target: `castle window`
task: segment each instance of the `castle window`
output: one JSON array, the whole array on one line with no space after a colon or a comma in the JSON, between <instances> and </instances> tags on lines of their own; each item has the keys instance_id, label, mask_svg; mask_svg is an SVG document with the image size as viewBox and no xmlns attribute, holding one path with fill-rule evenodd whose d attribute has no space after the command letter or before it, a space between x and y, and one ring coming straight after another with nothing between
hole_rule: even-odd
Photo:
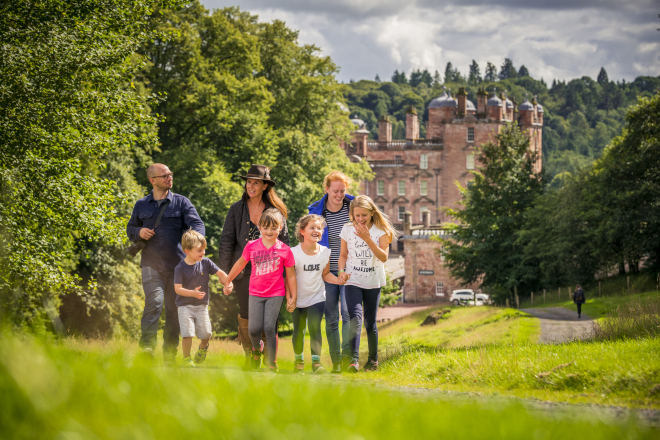
<instances>
[{"instance_id":1,"label":"castle window","mask_svg":"<svg viewBox=\"0 0 660 440\"><path fill-rule=\"evenodd\" d=\"M382 180L378 180L377 183L377 195L381 196L384 195L385 190L384 185L384 181Z\"/></svg>"},{"instance_id":2,"label":"castle window","mask_svg":"<svg viewBox=\"0 0 660 440\"><path fill-rule=\"evenodd\" d=\"M428 196L428 181L426 180L421 180L420 183L420 195L426 196L427 194Z\"/></svg>"},{"instance_id":3,"label":"castle window","mask_svg":"<svg viewBox=\"0 0 660 440\"><path fill-rule=\"evenodd\" d=\"M398 183L398 195L405 195L405 180L399 180Z\"/></svg>"},{"instance_id":4,"label":"castle window","mask_svg":"<svg viewBox=\"0 0 660 440\"><path fill-rule=\"evenodd\" d=\"M474 127L468 127L467 130L467 142L474 142Z\"/></svg>"},{"instance_id":5,"label":"castle window","mask_svg":"<svg viewBox=\"0 0 660 440\"><path fill-rule=\"evenodd\" d=\"M474 154L468 154L467 157L467 161L466 165L468 170L474 170L475 168L475 159Z\"/></svg>"},{"instance_id":6,"label":"castle window","mask_svg":"<svg viewBox=\"0 0 660 440\"><path fill-rule=\"evenodd\" d=\"M428 169L428 155L426 154L421 154L420 157L420 169Z\"/></svg>"},{"instance_id":7,"label":"castle window","mask_svg":"<svg viewBox=\"0 0 660 440\"><path fill-rule=\"evenodd\" d=\"M405 206L398 206L398 221L404 221Z\"/></svg>"},{"instance_id":8,"label":"castle window","mask_svg":"<svg viewBox=\"0 0 660 440\"><path fill-rule=\"evenodd\" d=\"M427 206L424 206L420 207L420 221L424 222L423 221L423 219L424 213L429 211L428 207Z\"/></svg>"},{"instance_id":9,"label":"castle window","mask_svg":"<svg viewBox=\"0 0 660 440\"><path fill-rule=\"evenodd\" d=\"M436 281L436 296L445 296L444 291L444 282L442 281Z\"/></svg>"}]
</instances>

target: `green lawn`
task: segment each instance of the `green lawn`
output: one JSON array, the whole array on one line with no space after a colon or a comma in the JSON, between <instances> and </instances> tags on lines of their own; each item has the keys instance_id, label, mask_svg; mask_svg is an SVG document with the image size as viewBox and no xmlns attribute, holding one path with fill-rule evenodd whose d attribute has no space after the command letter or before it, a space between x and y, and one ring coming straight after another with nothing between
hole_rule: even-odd
<instances>
[{"instance_id":1,"label":"green lawn","mask_svg":"<svg viewBox=\"0 0 660 440\"><path fill-rule=\"evenodd\" d=\"M645 428L634 419L594 417L587 408L573 408L568 418L559 418L547 410L531 410L514 401L464 397L458 399L435 393L415 393L364 384L367 374L350 377L273 375L268 373L246 373L209 364L206 368L187 370L144 365L131 353L121 350L122 343L72 341L44 343L27 336L16 337L5 333L0 338L0 424L4 438L93 439L178 439L186 438L241 439L335 439L436 438L440 436L461 439L618 439L622 438L653 439L660 437L660 430ZM392 363L383 372L370 378L377 379L396 366ZM521 350L517 363L521 369L524 363ZM475 355L470 361L479 362L476 350ZM462 362L459 354L453 362Z\"/></svg>"}]
</instances>

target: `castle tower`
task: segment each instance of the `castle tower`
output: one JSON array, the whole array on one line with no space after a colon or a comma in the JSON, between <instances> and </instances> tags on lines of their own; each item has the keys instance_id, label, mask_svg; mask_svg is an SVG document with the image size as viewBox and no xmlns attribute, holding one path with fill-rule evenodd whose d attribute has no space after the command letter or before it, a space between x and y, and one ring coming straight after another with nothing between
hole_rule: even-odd
<instances>
[{"instance_id":1,"label":"castle tower","mask_svg":"<svg viewBox=\"0 0 660 440\"><path fill-rule=\"evenodd\" d=\"M378 140L381 142L392 142L392 125L387 116L382 116L378 123Z\"/></svg>"},{"instance_id":2,"label":"castle tower","mask_svg":"<svg viewBox=\"0 0 660 440\"><path fill-rule=\"evenodd\" d=\"M487 109L488 118L495 121L502 121L503 105L502 101L496 94L496 90L495 88L492 97L488 100L486 105Z\"/></svg>"},{"instance_id":3,"label":"castle tower","mask_svg":"<svg viewBox=\"0 0 660 440\"><path fill-rule=\"evenodd\" d=\"M465 89L465 87L461 87L457 95L458 97L458 116L461 117L465 116L466 112L467 102L467 93Z\"/></svg>"},{"instance_id":4,"label":"castle tower","mask_svg":"<svg viewBox=\"0 0 660 440\"><path fill-rule=\"evenodd\" d=\"M477 95L477 108L476 112L478 116L482 117L486 117L487 110L486 106L488 97L488 93L486 92L484 88L479 88Z\"/></svg>"}]
</instances>

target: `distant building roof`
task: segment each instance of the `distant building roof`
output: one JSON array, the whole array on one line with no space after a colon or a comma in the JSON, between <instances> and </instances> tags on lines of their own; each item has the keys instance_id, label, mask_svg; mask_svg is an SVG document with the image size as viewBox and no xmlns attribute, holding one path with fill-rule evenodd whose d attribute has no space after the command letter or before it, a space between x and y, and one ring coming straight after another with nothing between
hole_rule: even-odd
<instances>
[{"instance_id":1,"label":"distant building roof","mask_svg":"<svg viewBox=\"0 0 660 440\"><path fill-rule=\"evenodd\" d=\"M537 104L537 110L539 113L543 113L544 111L543 107L539 104Z\"/></svg>"},{"instance_id":2,"label":"distant building roof","mask_svg":"<svg viewBox=\"0 0 660 440\"><path fill-rule=\"evenodd\" d=\"M432 100L429 104L428 108L453 107L457 107L457 101L448 94L446 89L441 96Z\"/></svg>"},{"instance_id":3,"label":"distant building roof","mask_svg":"<svg viewBox=\"0 0 660 440\"><path fill-rule=\"evenodd\" d=\"M493 95L492 97L488 99L487 104L487 106L503 107L503 103L501 99L494 94Z\"/></svg>"},{"instance_id":4,"label":"distant building roof","mask_svg":"<svg viewBox=\"0 0 660 440\"><path fill-rule=\"evenodd\" d=\"M466 100L466 110L472 111L476 111L476 107L475 106L470 100Z\"/></svg>"},{"instance_id":5,"label":"distant building roof","mask_svg":"<svg viewBox=\"0 0 660 440\"><path fill-rule=\"evenodd\" d=\"M534 110L534 106L527 100L527 96L521 105L520 103L519 110L524 111L532 111Z\"/></svg>"}]
</instances>

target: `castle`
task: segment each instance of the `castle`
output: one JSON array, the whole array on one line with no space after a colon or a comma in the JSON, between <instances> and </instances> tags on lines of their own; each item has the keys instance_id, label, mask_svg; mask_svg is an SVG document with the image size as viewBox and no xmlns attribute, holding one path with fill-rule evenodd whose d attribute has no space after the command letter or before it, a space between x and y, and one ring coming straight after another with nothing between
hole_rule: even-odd
<instances>
[{"instance_id":1,"label":"castle","mask_svg":"<svg viewBox=\"0 0 660 440\"><path fill-rule=\"evenodd\" d=\"M447 299L453 290L460 288L460 280L453 279L444 266L438 242L430 240L430 236L444 233L440 224L451 220L441 210L445 207L457 208L462 196L457 185L468 186L477 163L476 148L492 139L508 123L517 123L530 138L530 150L538 152L537 170L541 170L543 107L534 99L530 102L526 99L518 106L503 93L498 96L495 91L491 96L481 88L477 94L477 105L470 101L464 88L460 88L455 97L447 92L429 103L425 140L419 138L419 121L416 108L408 107L406 115L406 139L392 140L392 124L386 117L378 121L378 141L369 141L364 121L356 118L352 120L356 127L350 143L342 143L342 147L352 160L366 160L375 174L374 180L362 182L362 192L372 198L382 211L388 214L402 234L392 246L391 251L405 254L405 283L403 287L404 302L414 302Z\"/></svg>"}]
</instances>

